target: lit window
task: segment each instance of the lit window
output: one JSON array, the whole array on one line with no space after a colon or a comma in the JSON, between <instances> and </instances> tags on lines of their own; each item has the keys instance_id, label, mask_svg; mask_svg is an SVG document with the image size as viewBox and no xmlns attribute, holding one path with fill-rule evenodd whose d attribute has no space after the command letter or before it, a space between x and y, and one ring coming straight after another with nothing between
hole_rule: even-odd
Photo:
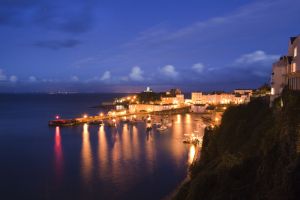
<instances>
[{"instance_id":1,"label":"lit window","mask_svg":"<svg viewBox=\"0 0 300 200\"><path fill-rule=\"evenodd\" d=\"M298 56L297 55L297 47L295 47L294 50L294 57Z\"/></svg>"},{"instance_id":2,"label":"lit window","mask_svg":"<svg viewBox=\"0 0 300 200\"><path fill-rule=\"evenodd\" d=\"M292 72L296 72L296 63L292 63Z\"/></svg>"},{"instance_id":3,"label":"lit window","mask_svg":"<svg viewBox=\"0 0 300 200\"><path fill-rule=\"evenodd\" d=\"M271 88L271 95L274 95L275 93L275 89L273 88Z\"/></svg>"}]
</instances>

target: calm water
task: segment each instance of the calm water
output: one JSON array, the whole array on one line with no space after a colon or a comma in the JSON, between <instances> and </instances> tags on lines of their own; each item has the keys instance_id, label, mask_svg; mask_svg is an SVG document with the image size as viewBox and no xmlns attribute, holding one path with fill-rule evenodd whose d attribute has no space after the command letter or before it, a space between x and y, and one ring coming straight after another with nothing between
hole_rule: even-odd
<instances>
[{"instance_id":1,"label":"calm water","mask_svg":"<svg viewBox=\"0 0 300 200\"><path fill-rule=\"evenodd\" d=\"M101 110L90 107L117 96L116 94L85 94L63 95L17 95L0 95L0 183L1 199L160 199L171 193L183 181L187 174L187 169L193 157L195 150L195 146L182 144L183 135L198 129L202 135L201 121L195 120L196 116L186 115L178 115L172 116L174 122L171 128L162 134L154 130L146 134L144 122L134 126L119 124L117 128L113 128L85 125L76 127L56 128L47 127L48 120L59 114L64 117L71 117L80 116L84 113L97 114Z\"/></svg>"}]
</instances>

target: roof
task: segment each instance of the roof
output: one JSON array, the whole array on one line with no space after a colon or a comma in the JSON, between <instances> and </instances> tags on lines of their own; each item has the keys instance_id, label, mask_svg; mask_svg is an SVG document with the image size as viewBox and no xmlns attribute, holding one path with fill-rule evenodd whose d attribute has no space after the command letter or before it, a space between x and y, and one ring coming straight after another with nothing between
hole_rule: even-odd
<instances>
[{"instance_id":1,"label":"roof","mask_svg":"<svg viewBox=\"0 0 300 200\"><path fill-rule=\"evenodd\" d=\"M290 37L290 41L292 45L293 43L297 37Z\"/></svg>"},{"instance_id":2,"label":"roof","mask_svg":"<svg viewBox=\"0 0 300 200\"><path fill-rule=\"evenodd\" d=\"M294 41L299 37L300 37L300 33L299 35L292 37L290 37L290 41L292 45Z\"/></svg>"}]
</instances>

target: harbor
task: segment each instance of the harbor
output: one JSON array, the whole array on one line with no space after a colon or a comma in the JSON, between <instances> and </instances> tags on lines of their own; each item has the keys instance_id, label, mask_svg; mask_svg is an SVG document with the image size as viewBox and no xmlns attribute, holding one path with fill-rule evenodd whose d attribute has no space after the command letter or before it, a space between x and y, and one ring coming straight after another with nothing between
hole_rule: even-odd
<instances>
[{"instance_id":1,"label":"harbor","mask_svg":"<svg viewBox=\"0 0 300 200\"><path fill-rule=\"evenodd\" d=\"M168 91L159 93L155 92L148 86L146 90L138 94L130 95L114 99L112 102L101 102L101 108L107 108L107 112L101 112L97 115L82 114L82 116L76 118L66 119L57 114L54 119L49 121L49 126L75 126L87 123L88 124L101 125L116 126L113 124L120 122L127 122L133 124L137 121L145 121L153 116L166 116L189 113L199 114L207 125L213 127L220 124L222 116L227 107L249 102L252 94L252 90L235 90L232 94L226 93L220 93L204 94L201 92L192 92L190 99L185 97L184 93L178 88L171 89ZM161 130L165 129L164 126Z\"/></svg>"}]
</instances>

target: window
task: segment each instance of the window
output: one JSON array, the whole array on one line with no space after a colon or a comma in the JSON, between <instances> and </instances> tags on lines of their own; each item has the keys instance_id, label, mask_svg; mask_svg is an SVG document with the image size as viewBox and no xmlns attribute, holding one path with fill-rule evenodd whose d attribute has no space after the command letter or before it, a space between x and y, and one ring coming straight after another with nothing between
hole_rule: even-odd
<instances>
[{"instance_id":1,"label":"window","mask_svg":"<svg viewBox=\"0 0 300 200\"><path fill-rule=\"evenodd\" d=\"M296 63L292 63L292 72L296 72Z\"/></svg>"},{"instance_id":2,"label":"window","mask_svg":"<svg viewBox=\"0 0 300 200\"><path fill-rule=\"evenodd\" d=\"M274 95L275 93L275 89L273 88L271 88L271 95Z\"/></svg>"},{"instance_id":3,"label":"window","mask_svg":"<svg viewBox=\"0 0 300 200\"><path fill-rule=\"evenodd\" d=\"M297 55L297 47L295 47L294 50L294 57L298 56Z\"/></svg>"}]
</instances>

